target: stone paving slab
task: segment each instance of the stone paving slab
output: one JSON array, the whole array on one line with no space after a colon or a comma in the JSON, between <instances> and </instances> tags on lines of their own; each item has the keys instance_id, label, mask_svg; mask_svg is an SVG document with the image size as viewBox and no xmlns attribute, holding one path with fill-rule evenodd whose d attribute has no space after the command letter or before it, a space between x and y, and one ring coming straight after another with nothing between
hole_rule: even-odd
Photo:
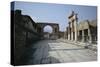
<instances>
[{"instance_id":1,"label":"stone paving slab","mask_svg":"<svg viewBox=\"0 0 100 67\"><path fill-rule=\"evenodd\" d=\"M55 63L59 63L74 62L79 62L92 61L96 61L97 59L97 53L89 49L84 49L83 47L70 44L71 43L66 43L54 40L43 40L35 44L34 45L32 48L36 48L35 52L33 53L31 59L29 60L29 64L44 64Z\"/></svg>"},{"instance_id":2,"label":"stone paving slab","mask_svg":"<svg viewBox=\"0 0 100 67\"><path fill-rule=\"evenodd\" d=\"M86 47L87 47L92 50L97 51L97 44L90 43L86 42L88 43L84 42L74 41L63 39L59 39L56 41L61 42L63 42L75 45L80 46L85 48Z\"/></svg>"}]
</instances>

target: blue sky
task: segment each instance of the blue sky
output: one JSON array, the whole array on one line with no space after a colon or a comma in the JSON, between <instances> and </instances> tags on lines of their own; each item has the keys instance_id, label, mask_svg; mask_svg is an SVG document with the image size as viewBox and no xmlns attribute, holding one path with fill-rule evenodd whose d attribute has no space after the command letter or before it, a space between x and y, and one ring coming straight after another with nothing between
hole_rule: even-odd
<instances>
[{"instance_id":1,"label":"blue sky","mask_svg":"<svg viewBox=\"0 0 100 67\"><path fill-rule=\"evenodd\" d=\"M54 23L58 23L60 28L60 31L65 31L65 30L68 25L68 16L72 13L70 12L75 11L75 13L78 13L78 18L79 18L78 22L85 20L88 20L86 19L90 20L97 19L97 7L95 6L87 6L73 5L61 4L57 4L43 3L38 3L34 2L36 3L32 2L15 2L15 6L14 10L20 9L21 11L22 9L22 14L24 15L28 15L36 22L41 22ZM49 29L48 27L47 29Z\"/></svg>"}]
</instances>

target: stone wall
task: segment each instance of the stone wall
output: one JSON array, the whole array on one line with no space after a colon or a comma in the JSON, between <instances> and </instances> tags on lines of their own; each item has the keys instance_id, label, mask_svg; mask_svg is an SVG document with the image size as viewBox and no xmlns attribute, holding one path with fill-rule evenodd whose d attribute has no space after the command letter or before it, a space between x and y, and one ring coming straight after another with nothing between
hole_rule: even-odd
<instances>
[{"instance_id":1,"label":"stone wall","mask_svg":"<svg viewBox=\"0 0 100 67\"><path fill-rule=\"evenodd\" d=\"M14 53L14 59L13 57L14 61L14 64L18 63L21 57L24 53L27 48L28 50L28 46L30 48L32 44L41 39L41 36L34 27L33 24L35 24L34 20L33 22L32 20L29 16L25 15L22 15L20 10L15 10L17 11L12 11L11 16L12 19L11 23L13 23L13 34L11 34L15 36L12 36L14 40L14 43L11 45L14 47L11 47L15 50L13 51Z\"/></svg>"}]
</instances>

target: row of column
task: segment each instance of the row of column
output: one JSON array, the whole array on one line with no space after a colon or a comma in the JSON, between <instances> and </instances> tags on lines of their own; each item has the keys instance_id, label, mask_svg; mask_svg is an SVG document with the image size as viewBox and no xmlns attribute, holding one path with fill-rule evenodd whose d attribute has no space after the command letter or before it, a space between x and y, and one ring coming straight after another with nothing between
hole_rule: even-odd
<instances>
[{"instance_id":1,"label":"row of column","mask_svg":"<svg viewBox=\"0 0 100 67\"><path fill-rule=\"evenodd\" d=\"M83 42L87 41L92 42L92 38L91 33L89 28L87 29L87 33L84 29L80 31L82 31L82 33L81 38L82 36L81 41ZM81 36L79 34L79 30L78 32L78 36ZM86 36L85 31L87 34Z\"/></svg>"},{"instance_id":2,"label":"row of column","mask_svg":"<svg viewBox=\"0 0 100 67\"><path fill-rule=\"evenodd\" d=\"M69 25L67 29L67 39L70 40L78 41L79 37L77 36L80 36L77 23L78 21L77 14L72 11L72 14L68 17L69 21ZM91 41L89 42L92 42L92 38L89 26L87 29L87 32L86 29L84 29L82 30L81 39L84 43L85 40Z\"/></svg>"},{"instance_id":3,"label":"row of column","mask_svg":"<svg viewBox=\"0 0 100 67\"><path fill-rule=\"evenodd\" d=\"M74 13L73 12L69 18L69 26L68 30L69 28L68 33L68 40L73 40L77 41L77 15Z\"/></svg>"}]
</instances>

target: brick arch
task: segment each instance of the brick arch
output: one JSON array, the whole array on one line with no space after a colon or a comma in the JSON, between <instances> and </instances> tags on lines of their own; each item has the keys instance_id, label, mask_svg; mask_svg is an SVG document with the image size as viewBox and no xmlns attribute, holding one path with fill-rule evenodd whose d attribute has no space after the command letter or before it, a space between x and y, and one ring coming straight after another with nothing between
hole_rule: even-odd
<instances>
[{"instance_id":1,"label":"brick arch","mask_svg":"<svg viewBox=\"0 0 100 67\"><path fill-rule=\"evenodd\" d=\"M43 32L46 32L46 30L47 29L49 28L49 31L47 31L49 33L53 33L53 28L49 25L47 25L43 27Z\"/></svg>"},{"instance_id":2,"label":"brick arch","mask_svg":"<svg viewBox=\"0 0 100 67\"><path fill-rule=\"evenodd\" d=\"M47 25L52 27L52 33L50 34L50 38L48 39L58 39L59 35L59 24L55 23L37 23L38 27L40 27L39 31L40 29L40 34L44 36L45 34L44 35L44 30L43 30L46 25L47 27Z\"/></svg>"},{"instance_id":3,"label":"brick arch","mask_svg":"<svg viewBox=\"0 0 100 67\"><path fill-rule=\"evenodd\" d=\"M55 34L59 32L59 24L53 23L37 23L37 24L41 29L41 33L43 33L43 31L44 27L48 25L52 27L53 31L54 34L55 32Z\"/></svg>"}]
</instances>

